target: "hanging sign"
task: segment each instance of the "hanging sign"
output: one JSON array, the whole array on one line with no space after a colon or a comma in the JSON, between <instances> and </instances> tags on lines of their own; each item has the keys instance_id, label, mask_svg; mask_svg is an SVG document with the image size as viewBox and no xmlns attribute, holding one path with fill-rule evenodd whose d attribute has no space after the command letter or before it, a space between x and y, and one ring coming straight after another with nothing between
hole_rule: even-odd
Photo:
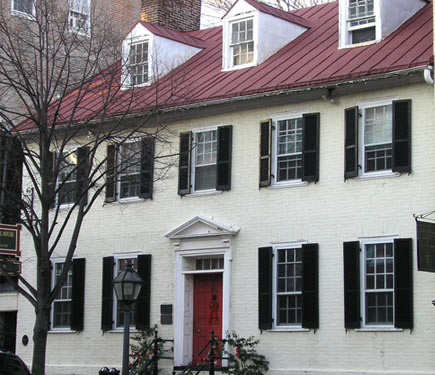
<instances>
[{"instance_id":1,"label":"hanging sign","mask_svg":"<svg viewBox=\"0 0 435 375\"><path fill-rule=\"evenodd\" d=\"M20 235L21 225L14 225L0 224L0 254L20 256L21 255L19 245L20 247Z\"/></svg>"},{"instance_id":2,"label":"hanging sign","mask_svg":"<svg viewBox=\"0 0 435 375\"><path fill-rule=\"evenodd\" d=\"M435 223L433 223L422 221L417 221L417 247L418 271L435 272Z\"/></svg>"}]
</instances>

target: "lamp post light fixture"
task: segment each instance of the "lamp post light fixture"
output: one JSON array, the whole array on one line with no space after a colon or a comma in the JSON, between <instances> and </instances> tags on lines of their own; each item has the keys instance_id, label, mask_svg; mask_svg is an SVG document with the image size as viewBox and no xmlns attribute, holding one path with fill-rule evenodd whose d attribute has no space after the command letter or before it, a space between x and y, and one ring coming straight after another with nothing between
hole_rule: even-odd
<instances>
[{"instance_id":1,"label":"lamp post light fixture","mask_svg":"<svg viewBox=\"0 0 435 375\"><path fill-rule=\"evenodd\" d=\"M131 263L127 263L124 270L117 275L113 280L113 285L118 302L124 312L124 329L123 350L122 371L122 375L128 375L129 369L129 345L130 323L130 314L132 310L132 305L137 299L144 282L137 272L133 270L133 266Z\"/></svg>"}]
</instances>

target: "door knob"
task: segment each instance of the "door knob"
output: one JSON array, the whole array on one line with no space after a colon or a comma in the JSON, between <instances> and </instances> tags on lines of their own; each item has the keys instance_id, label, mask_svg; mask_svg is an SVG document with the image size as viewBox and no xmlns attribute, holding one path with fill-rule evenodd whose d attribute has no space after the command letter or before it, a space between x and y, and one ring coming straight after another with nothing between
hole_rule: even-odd
<instances>
[{"instance_id":1,"label":"door knob","mask_svg":"<svg viewBox=\"0 0 435 375\"><path fill-rule=\"evenodd\" d=\"M197 328L196 333L200 333L201 331L202 330L198 329Z\"/></svg>"}]
</instances>

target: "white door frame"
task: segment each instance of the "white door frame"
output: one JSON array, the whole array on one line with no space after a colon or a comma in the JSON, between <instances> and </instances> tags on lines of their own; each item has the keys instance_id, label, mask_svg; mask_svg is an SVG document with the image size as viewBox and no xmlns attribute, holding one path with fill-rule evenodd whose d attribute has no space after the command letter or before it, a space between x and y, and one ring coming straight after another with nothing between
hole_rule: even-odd
<instances>
[{"instance_id":1,"label":"white door frame","mask_svg":"<svg viewBox=\"0 0 435 375\"><path fill-rule=\"evenodd\" d=\"M225 226L203 217L195 217L167 234L166 237L177 241L173 241L174 249L174 366L181 366L186 365L192 360L193 332L193 274L222 273L222 338L231 330L230 312L231 298L231 275L232 253L231 238L240 230ZM219 270L195 271L193 259L204 257L224 257L224 268Z\"/></svg>"}]
</instances>

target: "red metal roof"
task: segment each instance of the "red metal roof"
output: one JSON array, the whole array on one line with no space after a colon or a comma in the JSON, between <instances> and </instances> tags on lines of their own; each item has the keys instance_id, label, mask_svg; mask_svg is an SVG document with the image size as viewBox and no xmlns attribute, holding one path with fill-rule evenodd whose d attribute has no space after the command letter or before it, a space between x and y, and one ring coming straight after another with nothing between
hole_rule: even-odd
<instances>
[{"instance_id":1,"label":"red metal roof","mask_svg":"<svg viewBox=\"0 0 435 375\"><path fill-rule=\"evenodd\" d=\"M232 71L222 71L222 27L184 33L170 30L166 33L179 33L179 40L189 37L204 40L203 50L161 79L157 91L155 85L134 89L132 97L131 90L119 91L108 110L108 117L123 114L128 109L128 113L139 113L155 107L156 102L160 103L160 108L168 108L192 104L196 104L249 95L298 88L306 88L322 84L332 84L417 67L423 67L433 60L432 13L432 3L429 3L384 40L378 43L367 46L343 49L338 49L338 3L334 2L295 11L294 15L307 20L311 28L277 52L260 65L254 67ZM71 92L61 105L60 114L63 119L73 118L78 121L88 120L99 113L104 84L100 75L88 84L93 86L92 92L86 94L73 115L72 111L78 90ZM119 78L113 86L119 86Z\"/></svg>"},{"instance_id":2,"label":"red metal roof","mask_svg":"<svg viewBox=\"0 0 435 375\"><path fill-rule=\"evenodd\" d=\"M141 24L149 31L153 34L185 44L196 47L200 48L204 48L207 43L203 40L195 37L185 32L181 32L176 30L170 29L157 25L142 21L138 22Z\"/></svg>"}]
</instances>

